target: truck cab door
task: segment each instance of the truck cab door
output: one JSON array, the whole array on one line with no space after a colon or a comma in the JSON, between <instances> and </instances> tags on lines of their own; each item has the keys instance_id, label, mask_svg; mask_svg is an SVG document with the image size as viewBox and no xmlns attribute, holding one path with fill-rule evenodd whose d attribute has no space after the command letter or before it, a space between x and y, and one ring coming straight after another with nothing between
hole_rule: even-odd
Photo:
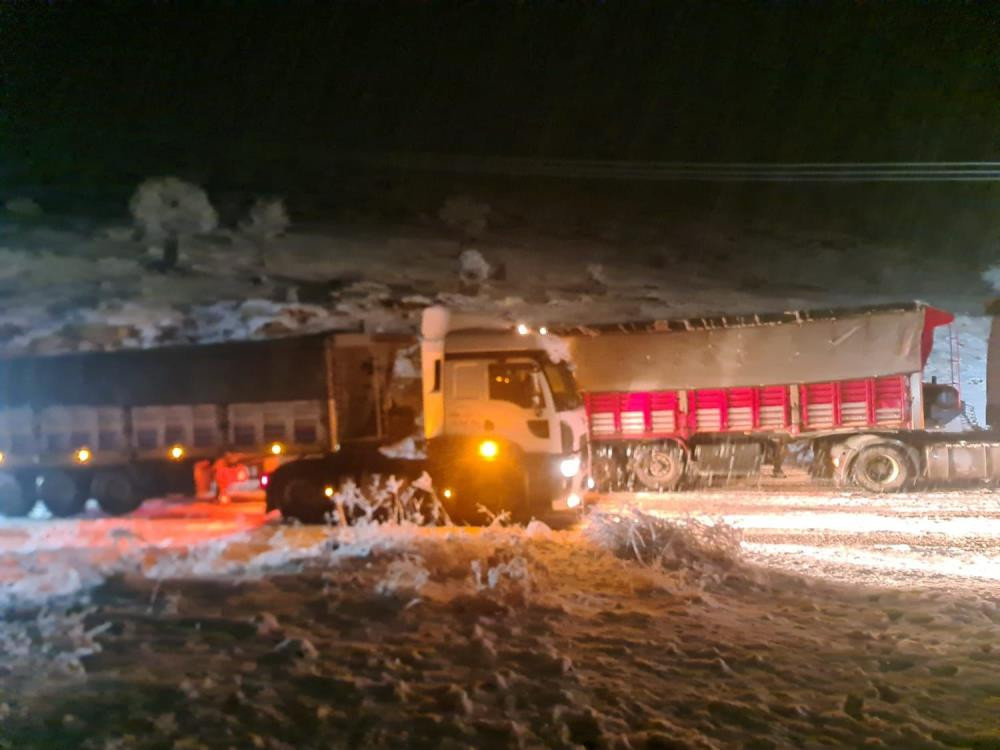
<instances>
[{"instance_id":1,"label":"truck cab door","mask_svg":"<svg viewBox=\"0 0 1000 750\"><path fill-rule=\"evenodd\" d=\"M493 434L516 444L527 453L551 453L554 439L558 442L559 428L546 382L537 364L528 357L498 361L467 359L445 362L445 432L450 434L478 435Z\"/></svg>"}]
</instances>

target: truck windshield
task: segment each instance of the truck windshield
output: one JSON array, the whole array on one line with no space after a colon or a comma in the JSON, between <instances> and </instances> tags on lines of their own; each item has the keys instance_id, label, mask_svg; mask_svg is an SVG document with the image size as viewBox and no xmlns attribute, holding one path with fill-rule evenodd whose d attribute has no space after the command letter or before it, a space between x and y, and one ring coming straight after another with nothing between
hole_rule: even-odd
<instances>
[{"instance_id":1,"label":"truck windshield","mask_svg":"<svg viewBox=\"0 0 1000 750\"><path fill-rule=\"evenodd\" d=\"M576 387L575 380L566 363L554 363L548 362L543 365L544 373L549 384L556 411L567 411L580 407L581 399Z\"/></svg>"}]
</instances>

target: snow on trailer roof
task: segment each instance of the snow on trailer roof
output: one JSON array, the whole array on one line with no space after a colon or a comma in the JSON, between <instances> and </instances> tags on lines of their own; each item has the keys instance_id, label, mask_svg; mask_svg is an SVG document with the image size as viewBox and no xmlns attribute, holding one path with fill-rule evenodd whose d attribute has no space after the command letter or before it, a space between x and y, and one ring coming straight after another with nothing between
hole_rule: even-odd
<instances>
[{"instance_id":1,"label":"snow on trailer roof","mask_svg":"<svg viewBox=\"0 0 1000 750\"><path fill-rule=\"evenodd\" d=\"M951 322L951 314L918 302L882 306L698 319L699 326L690 321L650 322L595 327L577 326L572 332L564 331L581 389L591 391L621 391L739 387L818 382L921 372L930 352L934 327Z\"/></svg>"},{"instance_id":2,"label":"snow on trailer roof","mask_svg":"<svg viewBox=\"0 0 1000 750\"><path fill-rule=\"evenodd\" d=\"M920 301L901 302L852 307L822 308L737 315L711 315L672 319L655 319L597 324L558 324L549 326L548 330L560 336L591 335L613 332L634 333L705 330L777 325L810 321L860 317L871 313L911 312L915 310L932 310L936 321L931 326L946 325L954 320L953 314Z\"/></svg>"}]
</instances>

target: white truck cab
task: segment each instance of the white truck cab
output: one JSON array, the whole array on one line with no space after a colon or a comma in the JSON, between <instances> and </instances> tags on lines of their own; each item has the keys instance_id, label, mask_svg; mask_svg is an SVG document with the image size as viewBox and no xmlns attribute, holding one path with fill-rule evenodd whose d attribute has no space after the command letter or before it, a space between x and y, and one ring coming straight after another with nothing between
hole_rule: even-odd
<instances>
[{"instance_id":1,"label":"white truck cab","mask_svg":"<svg viewBox=\"0 0 1000 750\"><path fill-rule=\"evenodd\" d=\"M587 461L586 417L561 340L540 330L500 323L495 320L455 315L437 306L424 312L422 346L424 425L430 456L437 452L443 457L437 474L467 485L470 474L483 481L492 473L497 481L489 488L473 483L481 494L511 493L511 486L523 482L525 512L553 508L570 508L579 505ZM457 488L445 487L446 495L457 495Z\"/></svg>"}]
</instances>

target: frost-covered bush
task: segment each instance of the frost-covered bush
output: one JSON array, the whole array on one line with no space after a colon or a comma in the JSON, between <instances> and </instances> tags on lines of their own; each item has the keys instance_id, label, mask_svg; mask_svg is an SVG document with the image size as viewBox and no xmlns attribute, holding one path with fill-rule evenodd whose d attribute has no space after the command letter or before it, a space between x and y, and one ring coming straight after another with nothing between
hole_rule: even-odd
<instances>
[{"instance_id":1,"label":"frost-covered bush","mask_svg":"<svg viewBox=\"0 0 1000 750\"><path fill-rule=\"evenodd\" d=\"M391 476L387 477L373 475L361 486L349 479L339 487L331 499L330 521L340 524L364 525L388 523L401 524L432 525L450 524L451 520L433 490L430 478L425 472L418 480L411 482Z\"/></svg>"},{"instance_id":2,"label":"frost-covered bush","mask_svg":"<svg viewBox=\"0 0 1000 750\"><path fill-rule=\"evenodd\" d=\"M5 210L9 213L27 217L36 217L42 215L42 207L34 200L27 197L16 197L7 200L4 205Z\"/></svg>"},{"instance_id":3,"label":"frost-covered bush","mask_svg":"<svg viewBox=\"0 0 1000 750\"><path fill-rule=\"evenodd\" d=\"M256 200L245 219L240 224L240 229L245 233L263 239L273 239L284 234L287 230L290 222L286 207L283 200L279 198L262 198Z\"/></svg>"},{"instance_id":4,"label":"frost-covered bush","mask_svg":"<svg viewBox=\"0 0 1000 750\"><path fill-rule=\"evenodd\" d=\"M176 265L179 253L179 244L184 238L214 230L218 224L218 215L202 187L175 177L149 178L139 185L130 202L130 210L137 225L142 231L146 239L163 247L163 265L168 268Z\"/></svg>"},{"instance_id":5,"label":"frost-covered bush","mask_svg":"<svg viewBox=\"0 0 1000 750\"><path fill-rule=\"evenodd\" d=\"M585 536L619 557L666 570L685 572L700 580L720 580L736 566L741 556L741 535L738 529L723 523L707 524L693 519L663 518L646 514L633 506L618 512L596 512L590 515L584 529Z\"/></svg>"},{"instance_id":6,"label":"frost-covered bush","mask_svg":"<svg viewBox=\"0 0 1000 750\"><path fill-rule=\"evenodd\" d=\"M486 230L491 209L489 205L475 200L468 196L454 196L447 199L438 213L438 217L448 226L472 237L481 235Z\"/></svg>"},{"instance_id":7,"label":"frost-covered bush","mask_svg":"<svg viewBox=\"0 0 1000 750\"><path fill-rule=\"evenodd\" d=\"M994 292L1000 293L1000 265L995 265L988 268L981 273L981 278L992 288Z\"/></svg>"},{"instance_id":8,"label":"frost-covered bush","mask_svg":"<svg viewBox=\"0 0 1000 750\"><path fill-rule=\"evenodd\" d=\"M602 286L608 286L608 280L604 265L598 263L592 263L587 265L586 270L588 278L592 283Z\"/></svg>"},{"instance_id":9,"label":"frost-covered bush","mask_svg":"<svg viewBox=\"0 0 1000 750\"><path fill-rule=\"evenodd\" d=\"M461 280L467 284L479 284L489 279L492 271L492 267L478 250L474 249L466 249L459 255L459 275Z\"/></svg>"},{"instance_id":10,"label":"frost-covered bush","mask_svg":"<svg viewBox=\"0 0 1000 750\"><path fill-rule=\"evenodd\" d=\"M420 557L414 554L408 554L390 563L385 575L376 585L376 592L383 596L404 595L412 595L418 593L430 579L430 574Z\"/></svg>"}]
</instances>

